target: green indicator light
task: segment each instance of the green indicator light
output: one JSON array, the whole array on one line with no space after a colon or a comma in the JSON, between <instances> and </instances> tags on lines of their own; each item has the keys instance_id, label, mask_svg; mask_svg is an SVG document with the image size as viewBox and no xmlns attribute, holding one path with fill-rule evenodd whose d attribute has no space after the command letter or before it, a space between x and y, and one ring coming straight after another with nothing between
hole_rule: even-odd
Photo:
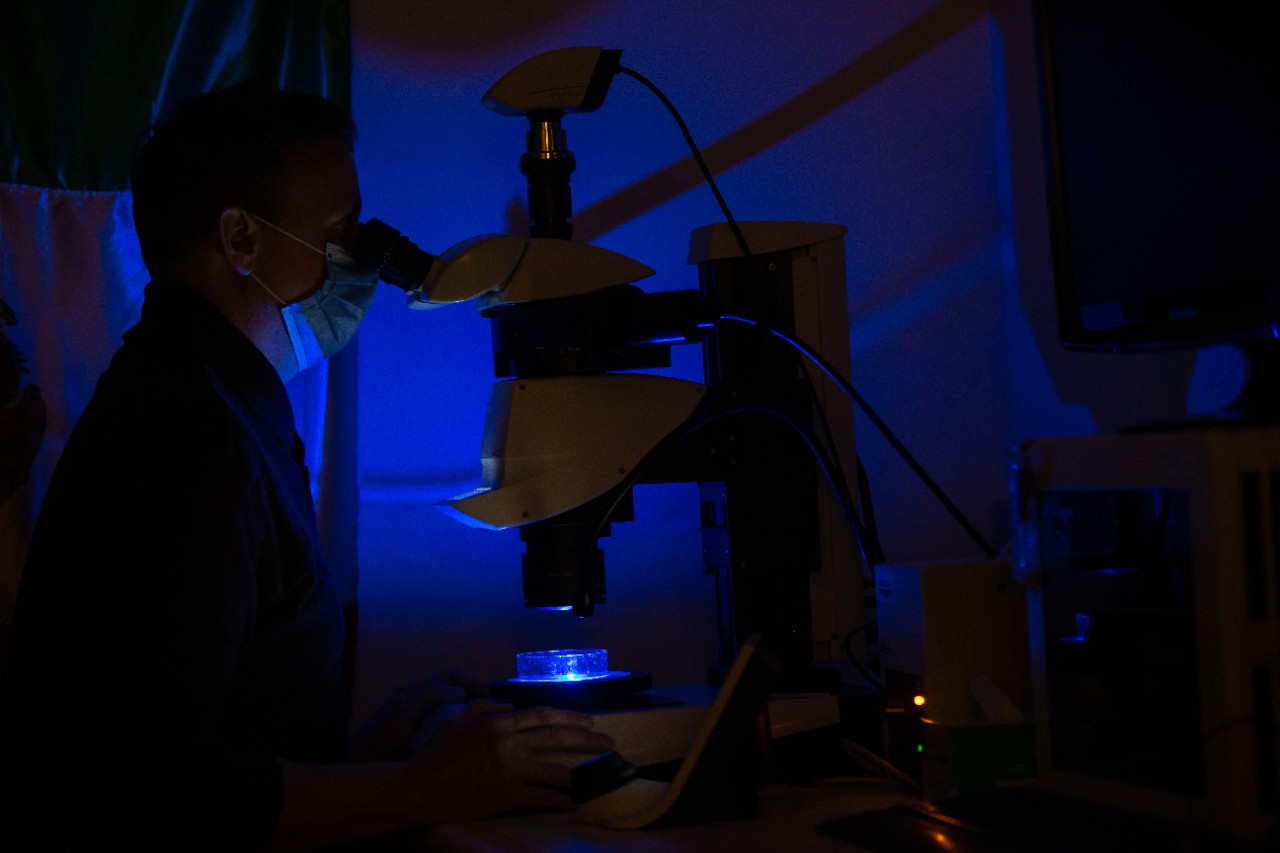
<instances>
[{"instance_id":1,"label":"green indicator light","mask_svg":"<svg viewBox=\"0 0 1280 853\"><path fill-rule=\"evenodd\" d=\"M923 750L923 744L917 744L917 752L922 754Z\"/></svg>"}]
</instances>

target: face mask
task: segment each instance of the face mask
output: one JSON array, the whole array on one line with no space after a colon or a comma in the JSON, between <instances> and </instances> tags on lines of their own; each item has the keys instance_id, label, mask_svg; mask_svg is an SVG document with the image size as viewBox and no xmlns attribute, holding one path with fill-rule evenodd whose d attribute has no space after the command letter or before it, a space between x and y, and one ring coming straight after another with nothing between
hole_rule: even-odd
<instances>
[{"instance_id":1,"label":"face mask","mask_svg":"<svg viewBox=\"0 0 1280 853\"><path fill-rule=\"evenodd\" d=\"M281 306L280 312L300 371L336 354L355 335L373 298L378 280L378 271L360 268L352 256L338 244L328 243L324 252L261 217L257 217L262 223L326 258L327 277L317 292L293 304L285 304L254 272L250 274Z\"/></svg>"}]
</instances>

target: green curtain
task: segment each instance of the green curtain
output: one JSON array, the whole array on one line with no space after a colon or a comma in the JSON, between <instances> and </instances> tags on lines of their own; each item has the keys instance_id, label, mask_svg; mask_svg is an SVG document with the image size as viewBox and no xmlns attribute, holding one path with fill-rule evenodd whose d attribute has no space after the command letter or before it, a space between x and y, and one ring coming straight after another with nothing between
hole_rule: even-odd
<instances>
[{"instance_id":1,"label":"green curtain","mask_svg":"<svg viewBox=\"0 0 1280 853\"><path fill-rule=\"evenodd\" d=\"M8 0L0 36L0 158L5 182L72 190L125 191L137 135L182 100L200 92L224 87L245 79L258 79L287 88L319 94L350 108L350 35L348 3L329 0L60 0Z\"/></svg>"}]
</instances>

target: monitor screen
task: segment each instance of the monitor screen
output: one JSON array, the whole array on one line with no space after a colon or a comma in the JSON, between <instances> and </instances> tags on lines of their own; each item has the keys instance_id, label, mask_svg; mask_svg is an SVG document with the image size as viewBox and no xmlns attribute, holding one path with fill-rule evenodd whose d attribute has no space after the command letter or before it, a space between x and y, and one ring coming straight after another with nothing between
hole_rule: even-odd
<instances>
[{"instance_id":1,"label":"monitor screen","mask_svg":"<svg viewBox=\"0 0 1280 853\"><path fill-rule=\"evenodd\" d=\"M1269 27L1242 3L1189 4L1148 0L1039 0L1036 5L1049 170L1049 193L1060 337L1067 348L1097 350L1169 349L1280 335L1280 283L1274 251L1280 231L1280 134L1277 57Z\"/></svg>"}]
</instances>

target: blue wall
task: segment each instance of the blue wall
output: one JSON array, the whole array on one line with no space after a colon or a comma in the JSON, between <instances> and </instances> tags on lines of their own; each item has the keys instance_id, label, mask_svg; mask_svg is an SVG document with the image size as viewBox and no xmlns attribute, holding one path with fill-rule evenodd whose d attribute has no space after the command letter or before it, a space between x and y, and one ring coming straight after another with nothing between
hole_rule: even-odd
<instances>
[{"instance_id":1,"label":"blue wall","mask_svg":"<svg viewBox=\"0 0 1280 853\"><path fill-rule=\"evenodd\" d=\"M526 230L523 177L517 168L527 122L486 111L479 97L505 71L541 51L577 44L621 48L624 63L654 81L677 105L717 172L721 189L737 218L826 221L845 225L856 383L944 481L953 470L943 449L911 426L919 407L945 406L958 414L957 428L1005 435L1002 293L994 180L990 23L965 4L903 3L888 9L832 3L619 3L600 4L429 4L354 4L355 55L354 108L361 132L357 153L367 213L394 224L425 248L437 251L476 233ZM691 486L639 489L636 522L617 526L605 545L610 601L588 620L523 610L517 533L476 531L451 522L430 504L472 487L479 477L479 440L491 376L488 326L469 305L409 312L397 291L385 288L360 335L362 686L372 690L438 665L461 665L488 678L511 675L515 651L564 645L606 645L617 667L650 671L659 682L696 680L714 655L713 589L701 570L695 494ZM578 166L573 178L576 235L640 260L658 271L642 285L651 290L697 286L686 256L690 229L722 219L710 191L653 177L690 156L674 122L658 100L634 80L620 75L600 111L563 120ZM907 560L905 542L922 548L922 521L938 514L923 503L896 532L901 503L920 501L909 488L877 491L889 551ZM905 478L905 468L860 434L860 451L878 484ZM983 522L1002 477L998 452L985 454L986 495L969 506ZM692 347L677 351L673 373L697 379L701 355ZM935 354L958 348L984 366L980 383L965 360ZM957 406L951 396L977 393L981 404ZM944 553L957 541L941 532L932 546ZM902 339L928 342L902 358Z\"/></svg>"},{"instance_id":2,"label":"blue wall","mask_svg":"<svg viewBox=\"0 0 1280 853\"><path fill-rule=\"evenodd\" d=\"M526 122L486 111L479 97L505 71L543 50L583 44L623 49L623 63L650 78L674 101L705 150L736 218L811 220L845 224L853 382L990 540L1005 543L1005 453L1012 442L1031 435L1088 433L1142 408L1153 413L1170 402L1131 394L1116 405L1088 357L1063 357L1052 338L1052 309L1026 3L949 0L881 4L834 2L620 0L606 3L354 3L354 109L361 133L357 153L367 213L392 223L434 252L479 232L526 232L523 177L518 169ZM521 607L517 533L475 531L450 521L430 504L474 486L479 476L478 450L491 373L488 328L470 305L408 312L398 291L385 287L360 335L362 696L434 667L457 664L490 679L511 675L516 651L566 645L606 645L616 667L649 671L660 684L697 679L714 654L712 590L700 567L695 498L689 486L639 490L635 524L618 525L606 545L610 602L589 620L526 611ZM722 218L706 187L686 187L661 170L689 159L678 129L653 94L620 75L600 111L563 121L579 165L573 177L576 234L657 269L646 290L697 286L686 256L690 229ZM861 417L857 447L870 475L885 548L892 561L976 556L979 552ZM1166 377L1173 402L1186 383L1165 361L1126 364L1121 384L1142 385L1141 373ZM696 378L699 354L686 347L672 373Z\"/></svg>"}]
</instances>

